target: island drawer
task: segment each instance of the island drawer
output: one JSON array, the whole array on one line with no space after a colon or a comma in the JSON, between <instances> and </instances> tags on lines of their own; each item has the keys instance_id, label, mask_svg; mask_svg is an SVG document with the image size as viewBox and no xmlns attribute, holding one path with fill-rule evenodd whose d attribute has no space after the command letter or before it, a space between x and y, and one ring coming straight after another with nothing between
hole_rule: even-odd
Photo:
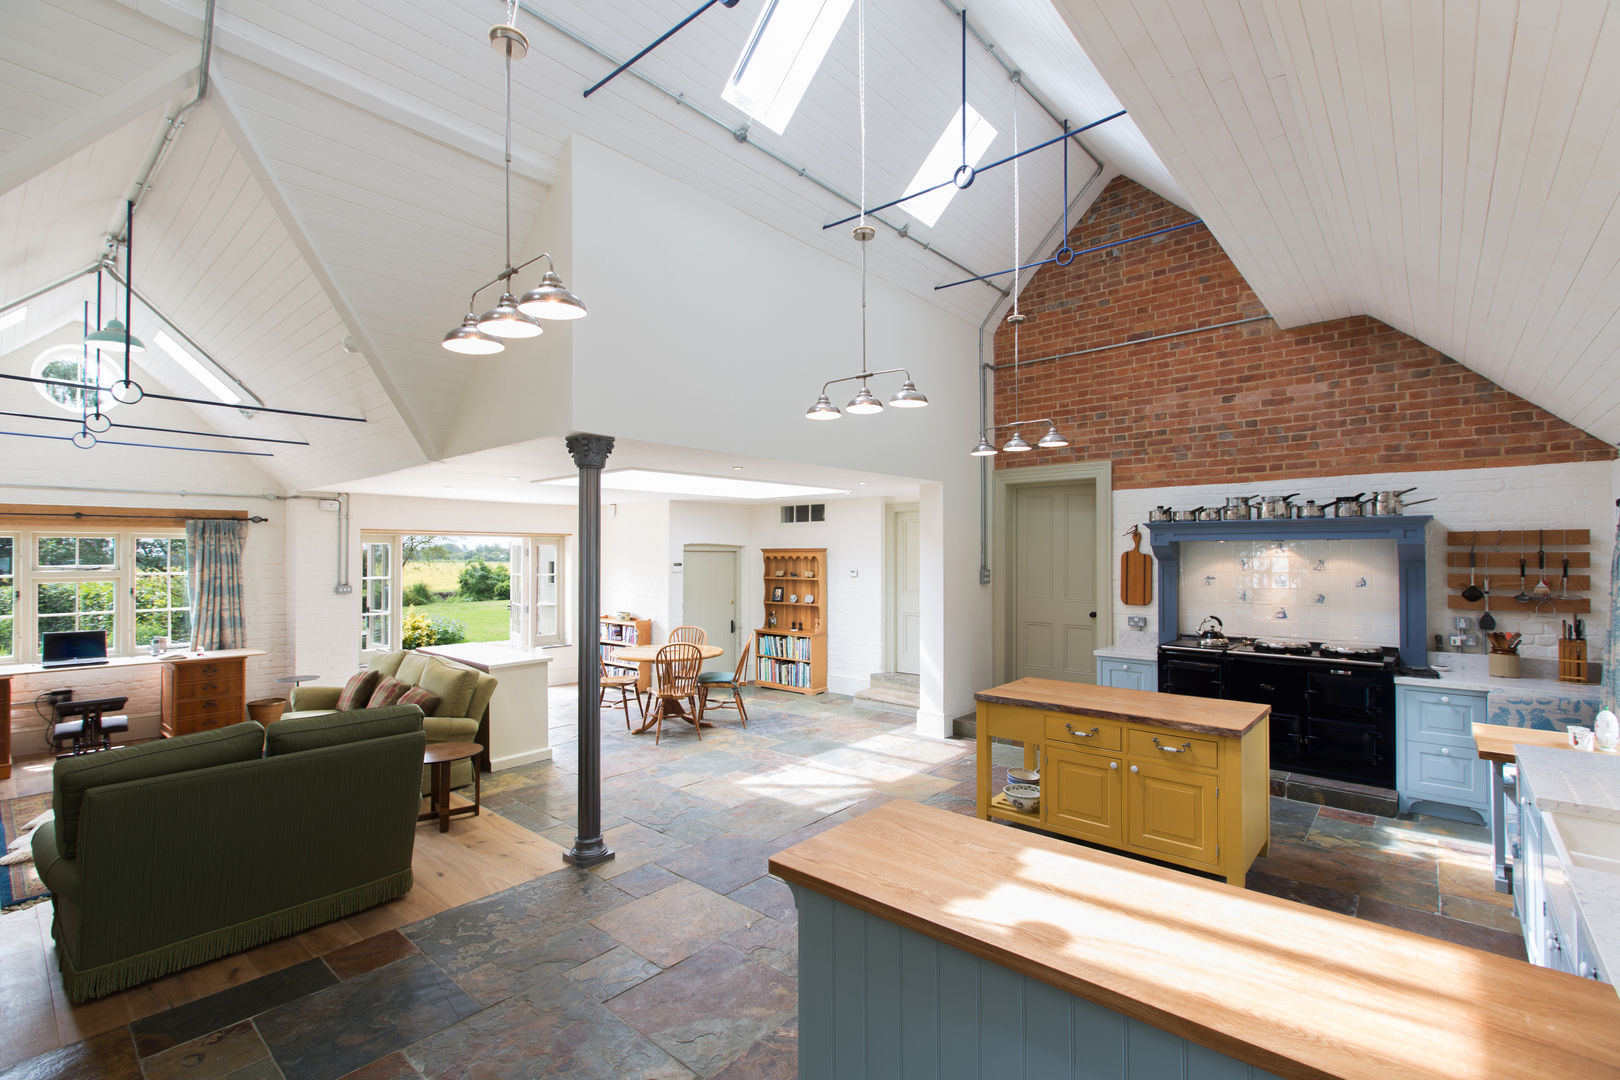
<instances>
[{"instance_id":1,"label":"island drawer","mask_svg":"<svg viewBox=\"0 0 1620 1080\"><path fill-rule=\"evenodd\" d=\"M1086 749L1118 752L1123 748L1124 726L1121 722L1086 715L1061 713L1045 713L1046 739L1052 743Z\"/></svg>"},{"instance_id":2,"label":"island drawer","mask_svg":"<svg viewBox=\"0 0 1620 1080\"><path fill-rule=\"evenodd\" d=\"M1137 757L1149 757L1172 765L1214 768L1219 763L1220 740L1178 731L1132 727L1129 733L1128 753Z\"/></svg>"}]
</instances>

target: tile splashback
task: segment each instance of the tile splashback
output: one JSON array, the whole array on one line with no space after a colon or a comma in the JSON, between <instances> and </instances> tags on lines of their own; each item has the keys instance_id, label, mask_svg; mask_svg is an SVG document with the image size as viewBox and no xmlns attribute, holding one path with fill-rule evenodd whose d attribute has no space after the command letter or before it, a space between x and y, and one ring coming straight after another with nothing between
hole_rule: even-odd
<instances>
[{"instance_id":1,"label":"tile splashback","mask_svg":"<svg viewBox=\"0 0 1620 1080\"><path fill-rule=\"evenodd\" d=\"M1181 543L1180 611L1182 632L1193 632L1207 614L1222 618L1228 635L1362 642L1384 646L1399 643L1398 557L1393 540L1298 540L1294 541L1202 541Z\"/></svg>"}]
</instances>

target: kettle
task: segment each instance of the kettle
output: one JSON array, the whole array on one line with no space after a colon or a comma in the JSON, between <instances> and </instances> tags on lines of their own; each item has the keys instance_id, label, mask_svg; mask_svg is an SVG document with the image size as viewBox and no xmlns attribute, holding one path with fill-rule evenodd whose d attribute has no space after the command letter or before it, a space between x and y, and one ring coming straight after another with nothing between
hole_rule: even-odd
<instances>
[{"instance_id":1,"label":"kettle","mask_svg":"<svg viewBox=\"0 0 1620 1080\"><path fill-rule=\"evenodd\" d=\"M1198 632L1200 646L1218 646L1227 644L1227 639L1224 633L1224 623L1219 617L1212 615L1206 617L1200 625Z\"/></svg>"}]
</instances>

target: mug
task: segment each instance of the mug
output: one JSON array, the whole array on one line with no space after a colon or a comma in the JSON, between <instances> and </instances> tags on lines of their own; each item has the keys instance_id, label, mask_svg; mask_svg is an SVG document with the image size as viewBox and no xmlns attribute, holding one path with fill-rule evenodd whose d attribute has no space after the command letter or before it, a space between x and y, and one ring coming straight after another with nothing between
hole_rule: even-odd
<instances>
[{"instance_id":1,"label":"mug","mask_svg":"<svg viewBox=\"0 0 1620 1080\"><path fill-rule=\"evenodd\" d=\"M1570 725L1566 728L1571 748L1590 751L1594 748L1594 733L1592 729L1583 725Z\"/></svg>"},{"instance_id":2,"label":"mug","mask_svg":"<svg viewBox=\"0 0 1620 1080\"><path fill-rule=\"evenodd\" d=\"M150 643L151 654L154 656L159 656L167 652L169 647L168 639L164 637L154 637Z\"/></svg>"}]
</instances>

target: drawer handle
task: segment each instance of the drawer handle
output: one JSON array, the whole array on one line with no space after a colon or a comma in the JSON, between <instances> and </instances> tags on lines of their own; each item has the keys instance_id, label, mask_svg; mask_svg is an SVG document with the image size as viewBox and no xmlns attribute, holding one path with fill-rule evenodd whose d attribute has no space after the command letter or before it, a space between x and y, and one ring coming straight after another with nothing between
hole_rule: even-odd
<instances>
[{"instance_id":1,"label":"drawer handle","mask_svg":"<svg viewBox=\"0 0 1620 1080\"><path fill-rule=\"evenodd\" d=\"M1110 766L1112 770L1117 770L1120 764L1116 761L1110 761Z\"/></svg>"},{"instance_id":2,"label":"drawer handle","mask_svg":"<svg viewBox=\"0 0 1620 1080\"><path fill-rule=\"evenodd\" d=\"M1162 751L1170 753L1185 753L1191 751L1191 746L1190 741L1184 741L1182 747L1178 748L1161 744L1157 737L1153 737L1153 742L1156 747Z\"/></svg>"},{"instance_id":3,"label":"drawer handle","mask_svg":"<svg viewBox=\"0 0 1620 1080\"><path fill-rule=\"evenodd\" d=\"M1089 733L1075 730L1072 725L1066 722L1065 727L1071 736L1082 738L1090 738L1098 736L1100 732L1100 727L1094 726Z\"/></svg>"},{"instance_id":4,"label":"drawer handle","mask_svg":"<svg viewBox=\"0 0 1620 1080\"><path fill-rule=\"evenodd\" d=\"M213 682L208 682L203 685L202 689L209 692L217 691L219 688L218 684Z\"/></svg>"},{"instance_id":5,"label":"drawer handle","mask_svg":"<svg viewBox=\"0 0 1620 1080\"><path fill-rule=\"evenodd\" d=\"M1135 773L1139 772L1138 766L1134 764L1130 768L1130 772Z\"/></svg>"},{"instance_id":6,"label":"drawer handle","mask_svg":"<svg viewBox=\"0 0 1620 1080\"><path fill-rule=\"evenodd\" d=\"M202 669L203 673L208 674L216 674L219 670L218 666L210 664L211 665L205 665Z\"/></svg>"},{"instance_id":7,"label":"drawer handle","mask_svg":"<svg viewBox=\"0 0 1620 1080\"><path fill-rule=\"evenodd\" d=\"M1449 747L1442 747L1441 750L1442 755L1450 756L1451 751Z\"/></svg>"},{"instance_id":8,"label":"drawer handle","mask_svg":"<svg viewBox=\"0 0 1620 1080\"><path fill-rule=\"evenodd\" d=\"M1440 700L1442 704L1449 704L1450 700L1449 696L1441 696Z\"/></svg>"},{"instance_id":9,"label":"drawer handle","mask_svg":"<svg viewBox=\"0 0 1620 1080\"><path fill-rule=\"evenodd\" d=\"M212 700L203 701L203 707L207 709L212 709L217 708L217 702Z\"/></svg>"}]
</instances>

